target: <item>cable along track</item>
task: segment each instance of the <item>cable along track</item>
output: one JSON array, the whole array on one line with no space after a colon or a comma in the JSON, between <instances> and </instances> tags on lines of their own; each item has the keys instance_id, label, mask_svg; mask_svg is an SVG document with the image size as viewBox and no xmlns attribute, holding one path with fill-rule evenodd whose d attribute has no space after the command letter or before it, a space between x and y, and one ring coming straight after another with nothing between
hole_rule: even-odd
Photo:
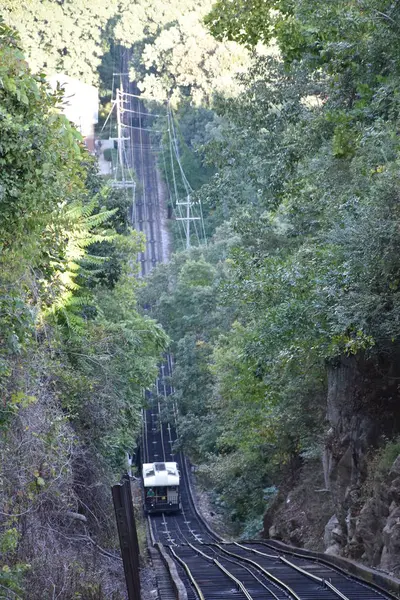
<instances>
[{"instance_id":1,"label":"cable along track","mask_svg":"<svg viewBox=\"0 0 400 600\"><path fill-rule=\"evenodd\" d=\"M249 600L285 600L289 599L302 600L283 585L280 586L278 581L273 581L255 565L249 567L238 560L222 555L210 546L195 547L192 543L187 546L182 546L178 548L169 548L170 552L182 563L186 565L186 571L189 570L198 587L202 593L202 597L206 600L229 597L245 598Z\"/></svg>"},{"instance_id":2,"label":"cable along track","mask_svg":"<svg viewBox=\"0 0 400 600\"><path fill-rule=\"evenodd\" d=\"M243 543L244 545L264 552L268 552L272 550L282 555L290 556L290 562L299 567L305 570L311 575L317 576L332 584L345 596L355 600L371 600L394 599L398 597L384 590L374 583L370 583L360 578L349 573L343 569L325 562L323 557L319 558L307 557L296 552L296 548L284 550L274 545L273 541L252 541Z\"/></svg>"}]
</instances>

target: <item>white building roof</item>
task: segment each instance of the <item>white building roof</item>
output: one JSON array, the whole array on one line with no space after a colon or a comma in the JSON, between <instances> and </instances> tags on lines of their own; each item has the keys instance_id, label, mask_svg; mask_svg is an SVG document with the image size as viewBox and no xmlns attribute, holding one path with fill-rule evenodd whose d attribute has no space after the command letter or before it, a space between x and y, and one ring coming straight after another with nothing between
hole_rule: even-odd
<instances>
[{"instance_id":1,"label":"white building roof","mask_svg":"<svg viewBox=\"0 0 400 600\"><path fill-rule=\"evenodd\" d=\"M48 78L50 86L55 90L58 84L64 91L64 96L62 106L62 111L68 119L74 123L84 137L88 136L92 133L94 124L98 123L98 111L99 101L97 88L63 74L58 73Z\"/></svg>"}]
</instances>

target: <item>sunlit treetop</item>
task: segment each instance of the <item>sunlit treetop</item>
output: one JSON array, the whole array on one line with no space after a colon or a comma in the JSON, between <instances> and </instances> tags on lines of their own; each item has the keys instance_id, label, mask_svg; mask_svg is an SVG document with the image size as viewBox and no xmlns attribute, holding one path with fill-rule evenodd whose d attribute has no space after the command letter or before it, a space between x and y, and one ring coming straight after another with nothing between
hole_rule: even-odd
<instances>
[{"instance_id":1,"label":"sunlit treetop","mask_svg":"<svg viewBox=\"0 0 400 600\"><path fill-rule=\"evenodd\" d=\"M400 11L399 5L388 0L365 0L361 3L355 0L332 0L324 2L316 0L249 0L218 0L205 18L205 22L213 35L220 40L232 40L253 48L260 42L268 44L272 38L276 40L285 62L289 63L307 56L316 65L328 64L339 57L341 69L346 68L352 63L379 61L384 65L388 45L397 48L398 32L397 27Z\"/></svg>"},{"instance_id":2,"label":"sunlit treetop","mask_svg":"<svg viewBox=\"0 0 400 600\"><path fill-rule=\"evenodd\" d=\"M218 0L214 5L212 9L205 19L206 24L212 33L217 39L235 41L250 47L256 46L258 42L268 43L271 39L274 33L274 26L276 19L275 14L278 9L280 11L285 10L283 4L290 4L277 0Z\"/></svg>"}]
</instances>

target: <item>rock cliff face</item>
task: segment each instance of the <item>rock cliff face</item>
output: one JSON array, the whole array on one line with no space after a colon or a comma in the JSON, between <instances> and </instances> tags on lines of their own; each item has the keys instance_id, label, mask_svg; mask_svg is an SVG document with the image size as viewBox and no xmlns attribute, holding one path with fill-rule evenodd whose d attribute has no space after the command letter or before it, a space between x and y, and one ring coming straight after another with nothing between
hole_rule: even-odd
<instances>
[{"instance_id":1,"label":"rock cliff face","mask_svg":"<svg viewBox=\"0 0 400 600\"><path fill-rule=\"evenodd\" d=\"M291 501L304 484L304 478L311 469L304 465L298 481L292 489L283 493L274 507L266 514L265 533L290 543L348 557L385 570L400 575L400 456L376 478L371 476L377 449L388 439L396 438L400 431L400 357L386 362L357 357L343 357L328 367L327 417L328 431L325 440L323 455L323 481L322 486L318 467L314 466L314 474L309 473L308 487L319 493L314 495L314 513L318 513L318 528L316 518L298 516L308 514L300 504L295 509ZM296 537L289 524L297 521ZM325 534L321 535L320 524L325 521ZM299 517L302 525L298 525Z\"/></svg>"},{"instance_id":2,"label":"rock cliff face","mask_svg":"<svg viewBox=\"0 0 400 600\"><path fill-rule=\"evenodd\" d=\"M353 526L350 530L348 526L351 516L347 520L347 529L343 529L335 515L329 520L325 530L325 544L327 553L347 556L396 575L400 575L400 456L398 456L384 481L381 481L375 485L371 496L363 501L357 513L355 506L350 505L348 511L350 516L353 512Z\"/></svg>"},{"instance_id":3,"label":"rock cliff face","mask_svg":"<svg viewBox=\"0 0 400 600\"><path fill-rule=\"evenodd\" d=\"M399 421L397 402L399 396L397 375L394 371L393 362L387 365L357 357L343 358L328 369L327 418L330 428L326 439L323 460L325 483L331 494L335 513L327 524L325 538L326 551L362 560L371 565L391 569L399 561L400 539L400 526L398 548L392 536L400 511L396 503L397 474L394 470L381 489L370 490L371 496L367 498L363 485L368 475L368 460L371 456L371 450L376 448L385 435L392 436L398 431Z\"/></svg>"}]
</instances>

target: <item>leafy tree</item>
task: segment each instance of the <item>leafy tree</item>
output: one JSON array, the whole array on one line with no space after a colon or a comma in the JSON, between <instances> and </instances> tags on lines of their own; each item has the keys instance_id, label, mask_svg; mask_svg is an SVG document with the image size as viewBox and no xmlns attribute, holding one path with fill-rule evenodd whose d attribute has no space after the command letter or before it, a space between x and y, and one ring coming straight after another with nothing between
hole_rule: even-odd
<instances>
[{"instance_id":1,"label":"leafy tree","mask_svg":"<svg viewBox=\"0 0 400 600\"><path fill-rule=\"evenodd\" d=\"M190 102L196 105L209 104L216 90L226 93L238 91L233 76L234 72L240 72L246 65L247 53L233 44L222 44L213 39L205 30L200 20L204 10L197 7L183 12L173 20L166 23L156 36L145 37L140 50L134 57L132 79L139 81L139 88L146 94L159 101L170 99L174 105L182 98L190 98Z\"/></svg>"},{"instance_id":2,"label":"leafy tree","mask_svg":"<svg viewBox=\"0 0 400 600\"><path fill-rule=\"evenodd\" d=\"M97 597L103 598L101 587L107 577L107 566L94 567L90 550L64 543L71 530L71 519L79 521L87 538L110 547L115 543L114 518L110 509L109 484L122 468L126 449L132 447L139 431L143 389L154 380L158 361L169 340L158 324L138 313L135 282L130 257L142 248L143 239L128 228L124 200L102 184L93 162L78 133L58 110L60 97L51 93L42 74L32 74L20 49L20 40L13 30L0 22L0 196L2 241L0 251L0 387L3 395L0 410L0 480L0 545L3 559L0 585L8 596L27 595L34 600L55 594L65 598L80 595L85 588L97 589ZM64 564L70 565L67 577Z\"/></svg>"},{"instance_id":3,"label":"leafy tree","mask_svg":"<svg viewBox=\"0 0 400 600\"><path fill-rule=\"evenodd\" d=\"M220 0L213 5L212 9L206 16L204 20L209 27L214 36L218 39L226 39L249 45L250 47L254 46L260 41L266 43L270 41L273 34L274 17L271 10L280 10L282 6L289 3L281 2L274 0L227 0Z\"/></svg>"},{"instance_id":4,"label":"leafy tree","mask_svg":"<svg viewBox=\"0 0 400 600\"><path fill-rule=\"evenodd\" d=\"M32 69L36 72L45 69L47 73L63 72L89 84L98 83L96 69L101 63L101 58L108 45L107 24L114 18L117 11L117 3L102 0L94 4L87 0L83 2L58 2L54 0L31 0L25 4L18 2L3 3L0 13L7 24L18 30Z\"/></svg>"},{"instance_id":5,"label":"leafy tree","mask_svg":"<svg viewBox=\"0 0 400 600\"><path fill-rule=\"evenodd\" d=\"M280 53L255 54L251 70L241 78L242 92L238 97L217 96L213 104L214 113L197 150L212 175L195 192L205 202L210 223L230 221L225 248L220 255L212 242L203 257L214 269L206 268L195 252L175 256L170 266L154 274L145 293L153 313L169 329L176 358L175 387L183 415L185 444L217 491L220 500L239 521L250 521L263 511L262 488L280 485L283 471L298 460L318 452L325 429L326 366L347 355L384 362L396 370L399 336L397 235L398 147L398 96L395 83L398 66L397 5L368 1L362 4L338 0L321 5L313 0L295 2L219 2L205 20L218 39L238 41L251 47L275 39ZM213 272L212 284L192 285L191 273ZM251 466L258 465L257 478L253 477ZM195 434L198 421L202 424L201 433ZM249 493L255 502L248 506Z\"/></svg>"}]
</instances>

